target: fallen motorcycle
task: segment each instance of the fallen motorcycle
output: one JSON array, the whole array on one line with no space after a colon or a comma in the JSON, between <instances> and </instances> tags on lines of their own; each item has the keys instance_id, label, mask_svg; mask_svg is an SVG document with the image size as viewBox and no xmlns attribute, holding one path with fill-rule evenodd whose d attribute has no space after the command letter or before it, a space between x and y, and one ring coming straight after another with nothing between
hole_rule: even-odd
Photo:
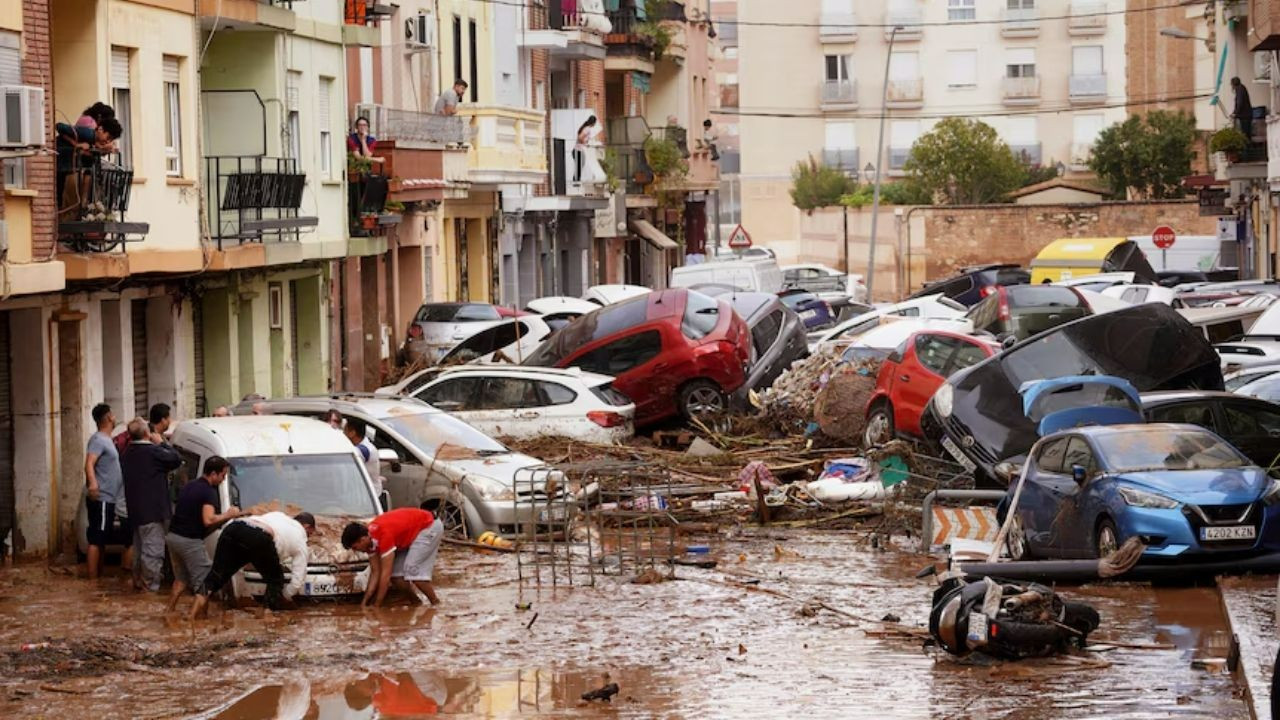
<instances>
[{"instance_id":1,"label":"fallen motorcycle","mask_svg":"<svg viewBox=\"0 0 1280 720\"><path fill-rule=\"evenodd\" d=\"M1096 610L1088 604L1064 600L1049 587L1033 583L1017 583L982 577L960 575L945 579L934 593L929 625L930 634L947 652L960 656L976 652L1003 659L1017 659L1048 656L1064 652L1073 646L1084 647L1089 634L1098 627L1100 619Z\"/></svg>"}]
</instances>

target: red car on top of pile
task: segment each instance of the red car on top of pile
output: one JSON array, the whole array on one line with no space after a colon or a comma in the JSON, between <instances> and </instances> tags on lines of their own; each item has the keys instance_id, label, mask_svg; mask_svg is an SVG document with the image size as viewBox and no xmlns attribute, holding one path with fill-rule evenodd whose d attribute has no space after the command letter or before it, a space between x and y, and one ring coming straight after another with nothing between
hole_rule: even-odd
<instances>
[{"instance_id":1,"label":"red car on top of pile","mask_svg":"<svg viewBox=\"0 0 1280 720\"><path fill-rule=\"evenodd\" d=\"M727 410L729 396L745 382L751 358L751 336L745 323L728 303L685 288L653 292L605 307L578 318L551 335L523 364L548 367L572 367L616 377L613 386L636 404L635 424L642 427L679 414L687 418Z\"/></svg>"}]
</instances>

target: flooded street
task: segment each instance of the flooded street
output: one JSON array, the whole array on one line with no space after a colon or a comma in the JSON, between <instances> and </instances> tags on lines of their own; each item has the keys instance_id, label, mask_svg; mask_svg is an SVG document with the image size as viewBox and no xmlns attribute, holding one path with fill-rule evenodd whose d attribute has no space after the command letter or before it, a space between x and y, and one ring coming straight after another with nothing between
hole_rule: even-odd
<instances>
[{"instance_id":1,"label":"flooded street","mask_svg":"<svg viewBox=\"0 0 1280 720\"><path fill-rule=\"evenodd\" d=\"M1094 641L1128 645L1094 656L1108 664L1068 659L989 664L963 663L923 648L918 637L882 636L880 619L892 612L906 625L925 628L932 584L912 578L924 560L904 552L857 549L847 533L754 531L713 543L716 570L679 567L676 581L641 586L600 577L596 586L521 592L513 558L450 548L442 554L438 578L443 604L438 610L406 605L365 613L353 604L317 604L263 617L260 611L230 611L195 625L163 616L159 598L127 594L115 574L96 587L34 566L11 573L0 590L2 714L13 717L95 717L346 718L401 717L452 713L482 717L857 717L1112 717L1248 717L1230 674L1191 668L1194 659L1226 656L1225 622L1213 588L1151 589L1142 585L1065 589L1067 597L1094 603L1104 619ZM621 689L610 705L582 703L580 695L613 682ZM815 599L839 612L812 610Z\"/></svg>"}]
</instances>

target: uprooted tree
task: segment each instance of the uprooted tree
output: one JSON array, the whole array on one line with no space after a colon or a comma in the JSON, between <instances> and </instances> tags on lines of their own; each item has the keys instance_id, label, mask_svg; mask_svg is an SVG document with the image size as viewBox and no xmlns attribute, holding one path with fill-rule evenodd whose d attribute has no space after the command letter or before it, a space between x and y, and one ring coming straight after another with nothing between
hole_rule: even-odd
<instances>
[{"instance_id":1,"label":"uprooted tree","mask_svg":"<svg viewBox=\"0 0 1280 720\"><path fill-rule=\"evenodd\" d=\"M794 206L807 212L820 208L840 205L842 197L857 190L857 182L839 169L820 163L812 155L805 160L797 162L792 171L792 186L790 193Z\"/></svg>"},{"instance_id":2,"label":"uprooted tree","mask_svg":"<svg viewBox=\"0 0 1280 720\"><path fill-rule=\"evenodd\" d=\"M1131 196L1136 199L1163 199L1180 197L1185 193L1180 181L1191 172L1195 131L1194 118L1185 112L1154 110L1142 117L1133 116L1102 131L1093 146L1089 167L1106 183L1114 197L1124 199Z\"/></svg>"},{"instance_id":3,"label":"uprooted tree","mask_svg":"<svg viewBox=\"0 0 1280 720\"><path fill-rule=\"evenodd\" d=\"M914 189L916 194L943 204L982 204L1002 201L1011 192L1022 186L1027 174L1026 167L1000 138L992 127L980 121L961 118L946 118L915 142L905 163L906 184Z\"/></svg>"}]
</instances>

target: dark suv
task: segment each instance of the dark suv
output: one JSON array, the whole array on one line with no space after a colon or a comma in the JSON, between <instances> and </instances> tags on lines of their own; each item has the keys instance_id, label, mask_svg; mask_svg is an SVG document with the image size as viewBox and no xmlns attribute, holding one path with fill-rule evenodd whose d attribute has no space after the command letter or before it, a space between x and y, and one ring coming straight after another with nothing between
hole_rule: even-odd
<instances>
[{"instance_id":1,"label":"dark suv","mask_svg":"<svg viewBox=\"0 0 1280 720\"><path fill-rule=\"evenodd\" d=\"M967 306L973 306L991 293L995 287L1030 284L1030 272L1014 264L993 264L963 268L956 276L924 284L922 289L911 295L909 299L940 293Z\"/></svg>"},{"instance_id":2,"label":"dark suv","mask_svg":"<svg viewBox=\"0 0 1280 720\"><path fill-rule=\"evenodd\" d=\"M1012 287L996 286L982 301L971 307L967 315L973 325L974 331L988 332L1001 340L1010 337L1022 340L1054 327L1091 314L1091 310L1080 294L1072 288L1048 285L1025 285Z\"/></svg>"}]
</instances>

